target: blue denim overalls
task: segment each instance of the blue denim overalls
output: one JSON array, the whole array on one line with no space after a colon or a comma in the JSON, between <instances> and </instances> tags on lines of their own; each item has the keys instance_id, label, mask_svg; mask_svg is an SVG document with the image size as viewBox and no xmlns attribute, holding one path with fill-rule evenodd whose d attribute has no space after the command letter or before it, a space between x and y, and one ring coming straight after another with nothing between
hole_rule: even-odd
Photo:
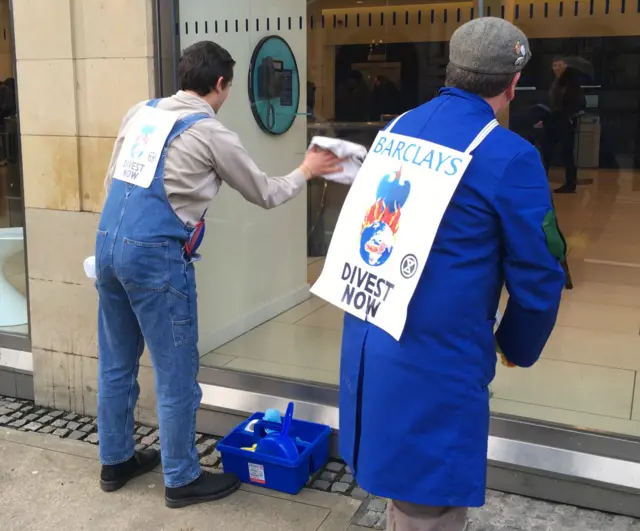
<instances>
[{"instance_id":1,"label":"blue denim overalls","mask_svg":"<svg viewBox=\"0 0 640 531\"><path fill-rule=\"evenodd\" d=\"M134 410L139 394L137 378L140 358L146 340L155 372L155 388L157 397L162 461L166 486L174 488L186 485L199 477L201 471L195 446L196 414L202 394L196 379L199 367L197 310L195 272L191 258L185 254L184 247L195 230L181 221L167 199L164 184L164 170L168 147L172 141L199 120L209 117L199 112L177 120L164 146L152 184L147 189L114 179L103 210L96 239L96 284L99 294L98 339L99 347L98 412L101 463L107 466L124 462L134 455ZM159 100L152 100L146 104L155 108Z\"/></svg>"}]
</instances>

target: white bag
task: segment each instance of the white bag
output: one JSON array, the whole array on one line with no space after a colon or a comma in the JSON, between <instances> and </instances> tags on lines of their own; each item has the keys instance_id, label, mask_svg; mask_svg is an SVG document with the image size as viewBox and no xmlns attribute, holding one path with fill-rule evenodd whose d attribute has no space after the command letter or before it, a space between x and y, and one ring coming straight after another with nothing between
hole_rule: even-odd
<instances>
[{"instance_id":1,"label":"white bag","mask_svg":"<svg viewBox=\"0 0 640 531\"><path fill-rule=\"evenodd\" d=\"M96 272L95 256L90 256L84 260L84 269L86 276L90 279L97 279Z\"/></svg>"}]
</instances>

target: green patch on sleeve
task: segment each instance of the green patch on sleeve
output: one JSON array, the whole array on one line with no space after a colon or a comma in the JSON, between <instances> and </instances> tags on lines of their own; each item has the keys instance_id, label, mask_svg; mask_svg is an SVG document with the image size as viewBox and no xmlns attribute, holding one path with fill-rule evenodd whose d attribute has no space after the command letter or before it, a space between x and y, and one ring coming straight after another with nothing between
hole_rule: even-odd
<instances>
[{"instance_id":1,"label":"green patch on sleeve","mask_svg":"<svg viewBox=\"0 0 640 531\"><path fill-rule=\"evenodd\" d=\"M566 242L559 229L554 209L550 210L546 215L543 221L543 230L545 235L546 245L549 251L557 260L562 262L566 259L567 249Z\"/></svg>"}]
</instances>

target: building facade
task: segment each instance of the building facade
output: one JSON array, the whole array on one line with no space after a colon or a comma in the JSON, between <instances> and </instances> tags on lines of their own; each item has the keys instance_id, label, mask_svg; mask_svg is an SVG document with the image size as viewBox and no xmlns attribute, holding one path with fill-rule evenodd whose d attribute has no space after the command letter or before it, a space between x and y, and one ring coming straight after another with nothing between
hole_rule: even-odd
<instances>
[{"instance_id":1,"label":"building facade","mask_svg":"<svg viewBox=\"0 0 640 531\"><path fill-rule=\"evenodd\" d=\"M286 173L299 163L313 134L344 137L368 145L388 119L433 98L443 83L450 36L461 24L481 14L502 17L520 26L529 37L533 58L523 74L516 100L499 120L541 146L546 132L537 121L527 122L534 106L548 103L554 64L575 64L584 100L571 146L578 168L578 192L556 197L559 221L569 243L569 267L574 288L566 291L558 324L539 364L529 371L499 369L493 386L490 482L494 487L637 516L640 487L640 380L640 241L636 229L640 224L640 4L622 0L490 0L424 2L415 0L149 0L1 0L0 5L0 94L9 94L14 79L17 109L2 109L0 160L0 393L34 398L39 405L95 415L97 378L96 291L82 269L83 259L92 254L99 215L104 199L103 180L122 116L137 101L171 94L176 88L176 65L180 50L198 40L211 39L226 47L237 61L233 91L219 118L238 134L260 167L272 176ZM266 212L247 204L239 195L225 187L207 215L209 228L198 268L201 367L200 380L203 388L202 429L222 432L230 421L227 412L243 413L296 400L299 414L337 427L337 393L342 316L338 310L309 295L309 286L318 277L347 188L312 181L305 193L281 208ZM147 352L141 361L138 415L141 422L155 423L153 373ZM266 101L256 89L264 58L271 57L284 82L280 93ZM549 181L558 186L565 177L558 145Z\"/></svg>"}]
</instances>

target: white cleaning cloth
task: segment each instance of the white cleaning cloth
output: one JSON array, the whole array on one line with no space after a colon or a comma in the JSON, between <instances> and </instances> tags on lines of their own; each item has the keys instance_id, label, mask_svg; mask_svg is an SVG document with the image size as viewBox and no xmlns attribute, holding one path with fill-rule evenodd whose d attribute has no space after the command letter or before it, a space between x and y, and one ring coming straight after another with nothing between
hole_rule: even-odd
<instances>
[{"instance_id":1,"label":"white cleaning cloth","mask_svg":"<svg viewBox=\"0 0 640 531\"><path fill-rule=\"evenodd\" d=\"M364 146L355 143L334 138L319 136L314 136L311 141L309 149L316 146L322 149L332 151L339 159L344 159L341 165L343 169L342 172L321 176L326 180L346 185L351 185L354 181L358 173L367 154L367 150Z\"/></svg>"}]
</instances>

